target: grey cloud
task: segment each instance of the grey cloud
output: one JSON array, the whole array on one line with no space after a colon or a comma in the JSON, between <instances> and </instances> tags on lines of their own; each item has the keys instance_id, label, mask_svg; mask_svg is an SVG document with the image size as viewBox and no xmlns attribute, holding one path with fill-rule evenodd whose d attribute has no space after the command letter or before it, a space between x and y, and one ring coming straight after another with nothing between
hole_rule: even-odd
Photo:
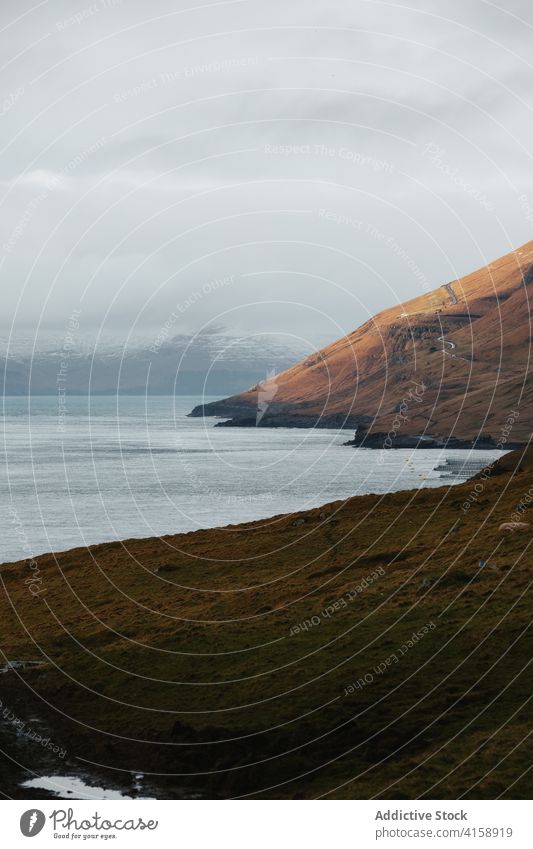
<instances>
[{"instance_id":1,"label":"grey cloud","mask_svg":"<svg viewBox=\"0 0 533 849\"><path fill-rule=\"evenodd\" d=\"M12 24L25 6L2 5L0 37L7 61L0 88L0 109L4 132L0 159L1 271L6 284L2 329L31 335L39 325L60 331L73 307L83 301L84 332L161 326L172 307L214 278L235 275L231 288L200 299L181 316L178 331L192 331L223 316L229 330L301 327L307 338L335 337L390 303L419 294L421 274L429 287L468 271L532 237L521 193L532 193L529 105L531 101L530 37L533 14L528 4L514 0L501 10L481 0L462 5L438 0L422 4L310 0L208 4L185 11L189 3L100 0L76 4L62 0L42 6ZM401 249L384 249L375 228ZM440 160L427 155L428 144L440 148Z\"/></svg>"}]
</instances>

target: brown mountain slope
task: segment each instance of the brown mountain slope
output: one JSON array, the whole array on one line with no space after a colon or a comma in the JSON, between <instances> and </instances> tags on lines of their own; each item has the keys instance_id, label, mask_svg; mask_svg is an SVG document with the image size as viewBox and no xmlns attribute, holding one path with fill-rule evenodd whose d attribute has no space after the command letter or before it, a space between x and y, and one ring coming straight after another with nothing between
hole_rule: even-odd
<instances>
[{"instance_id":1,"label":"brown mountain slope","mask_svg":"<svg viewBox=\"0 0 533 849\"><path fill-rule=\"evenodd\" d=\"M350 334L266 382L223 401L197 408L192 414L236 417L234 422L272 426L283 424L320 425L366 423L371 433L399 431L404 435L420 434L474 438L481 432L490 432L497 440L513 412L513 440L529 439L533 402L529 386L531 327L530 299L533 293L533 241L466 277L382 312ZM398 426L397 409L403 412Z\"/></svg>"}]
</instances>

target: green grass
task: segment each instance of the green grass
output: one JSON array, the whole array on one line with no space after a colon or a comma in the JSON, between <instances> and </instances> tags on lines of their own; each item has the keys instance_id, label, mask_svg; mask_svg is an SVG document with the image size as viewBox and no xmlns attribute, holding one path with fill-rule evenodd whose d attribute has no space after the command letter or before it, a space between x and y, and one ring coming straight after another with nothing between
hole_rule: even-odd
<instances>
[{"instance_id":1,"label":"green grass","mask_svg":"<svg viewBox=\"0 0 533 849\"><path fill-rule=\"evenodd\" d=\"M8 659L48 659L46 666L21 675L31 691L12 673L3 676L5 702L42 715L72 756L104 765L111 776L124 769L174 775L158 781L162 795L176 795L178 786L213 796L368 798L493 798L502 794L517 798L530 796L527 700L531 691L529 626L532 530L508 536L498 530L533 483L533 464L527 460L517 474L505 473L486 480L480 499L465 513L461 508L473 485L363 497L328 506L326 522L313 510L307 523L295 528L293 516L235 528L101 546L39 558L45 593L33 599L24 583L29 571L25 563L2 566L1 647ZM431 621L436 626L397 660L388 662L412 634ZM346 594L379 567L385 572L349 602ZM344 689L366 675L373 679L348 696ZM290 630L315 616L319 623L292 636ZM321 612L342 598L347 602L329 617ZM155 573L162 564L176 567ZM373 671L385 662L383 675ZM490 565L479 571L481 558Z\"/></svg>"}]
</instances>

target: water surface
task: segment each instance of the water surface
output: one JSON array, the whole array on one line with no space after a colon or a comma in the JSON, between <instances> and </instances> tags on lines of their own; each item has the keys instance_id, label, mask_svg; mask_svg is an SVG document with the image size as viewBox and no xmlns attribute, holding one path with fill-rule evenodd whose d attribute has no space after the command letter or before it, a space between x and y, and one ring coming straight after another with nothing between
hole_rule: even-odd
<instances>
[{"instance_id":1,"label":"water surface","mask_svg":"<svg viewBox=\"0 0 533 849\"><path fill-rule=\"evenodd\" d=\"M0 538L0 562L8 562L50 551L59 551L106 541L168 534L238 523L306 509L359 494L444 485L460 481L443 480L435 468L445 457L491 459L502 453L457 451L405 450L378 451L343 446L352 433L334 430L216 428L214 419L187 418L187 414L195 405L215 398L122 396L116 397L68 397L66 417L60 419L56 397L5 398L1 425L3 458L0 470L0 506L3 517L3 532Z\"/></svg>"}]
</instances>

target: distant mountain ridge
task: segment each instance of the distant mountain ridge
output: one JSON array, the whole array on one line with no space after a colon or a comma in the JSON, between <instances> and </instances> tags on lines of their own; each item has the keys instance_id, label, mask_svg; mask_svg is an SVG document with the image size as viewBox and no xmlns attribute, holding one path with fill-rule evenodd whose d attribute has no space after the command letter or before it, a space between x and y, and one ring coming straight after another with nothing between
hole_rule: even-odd
<instances>
[{"instance_id":1,"label":"distant mountain ridge","mask_svg":"<svg viewBox=\"0 0 533 849\"><path fill-rule=\"evenodd\" d=\"M429 292L379 313L350 334L301 361L268 382L222 401L196 408L191 415L214 415L232 419L232 425L254 424L259 393L268 393L271 400L258 425L263 426L359 426L370 439L373 434L388 435L391 440L416 435L475 439L480 432L490 433L495 441L509 428L507 421L512 416L512 439L523 441L529 440L533 415L530 362L532 334L530 300L533 294L533 241L465 277L441 285Z\"/></svg>"}]
</instances>

